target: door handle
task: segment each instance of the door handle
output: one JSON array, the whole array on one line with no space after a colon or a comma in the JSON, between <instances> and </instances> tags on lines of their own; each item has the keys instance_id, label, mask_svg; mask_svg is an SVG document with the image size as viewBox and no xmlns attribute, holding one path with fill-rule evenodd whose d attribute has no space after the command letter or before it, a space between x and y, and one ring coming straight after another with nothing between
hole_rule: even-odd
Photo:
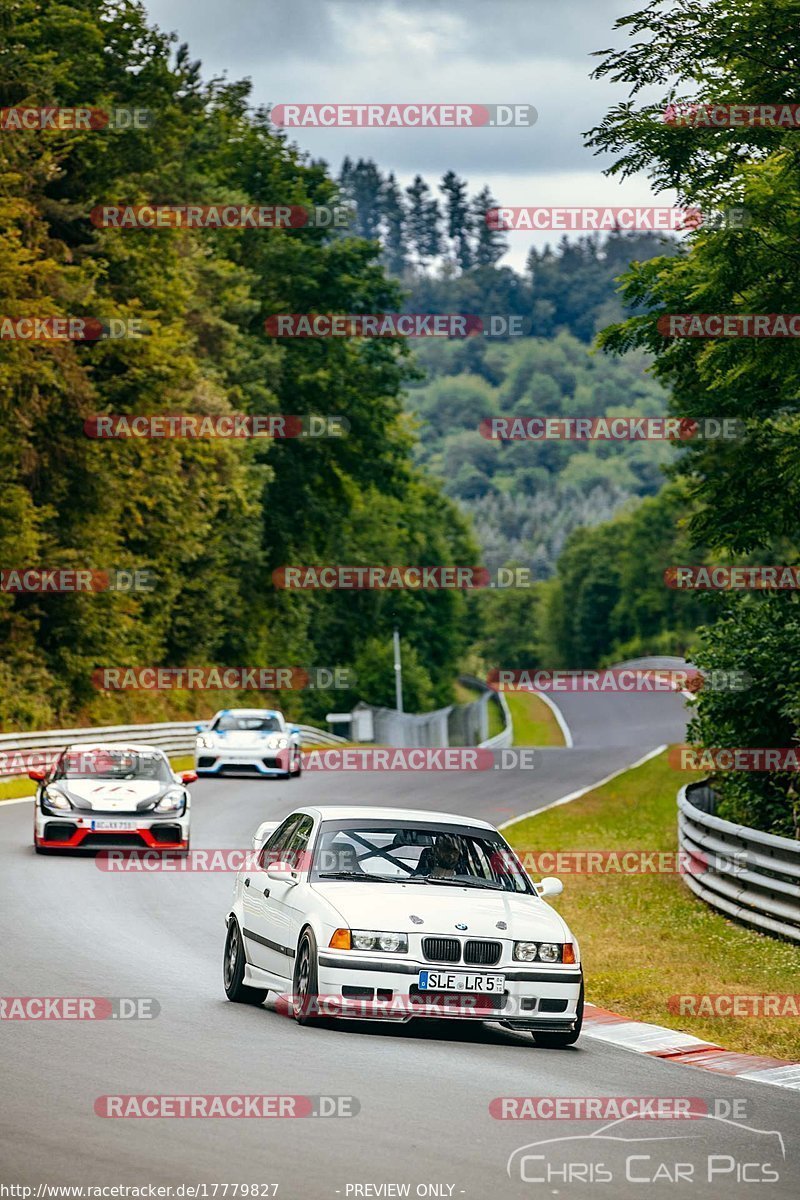
<instances>
[{"instance_id":1,"label":"door handle","mask_svg":"<svg viewBox=\"0 0 800 1200\"><path fill-rule=\"evenodd\" d=\"M268 898L270 895L270 889L266 887L263 890L263 892L264 896Z\"/></svg>"},{"instance_id":2,"label":"door handle","mask_svg":"<svg viewBox=\"0 0 800 1200\"><path fill-rule=\"evenodd\" d=\"M250 886L250 879L249 877L244 879L244 884L245 888Z\"/></svg>"}]
</instances>

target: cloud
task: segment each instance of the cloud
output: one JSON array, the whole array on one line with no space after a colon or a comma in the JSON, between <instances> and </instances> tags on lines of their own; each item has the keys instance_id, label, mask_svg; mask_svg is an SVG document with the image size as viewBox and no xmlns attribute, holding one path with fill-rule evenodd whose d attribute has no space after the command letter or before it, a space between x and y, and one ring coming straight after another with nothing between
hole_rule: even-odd
<instances>
[{"instance_id":1,"label":"cloud","mask_svg":"<svg viewBox=\"0 0 800 1200\"><path fill-rule=\"evenodd\" d=\"M563 180L581 176L580 190L619 188L601 175L609 160L597 159L584 145L581 132L599 123L608 107L625 94L617 84L590 80L593 50L623 43L625 34L612 26L628 6L621 0L361 0L231 0L222 10L217 0L144 0L150 18L164 29L176 29L209 74L225 70L231 77L251 76L254 103L321 102L418 102L529 103L538 109L538 123L530 129L306 129L290 131L291 141L338 172L343 156L372 158L384 172L392 170L405 179L419 172L434 183L448 168L467 178L474 193L486 182L501 201L514 204L510 190L534 197L516 203L534 203L551 180L563 191ZM645 180L631 181L632 198L643 203L650 193Z\"/></svg>"}]
</instances>

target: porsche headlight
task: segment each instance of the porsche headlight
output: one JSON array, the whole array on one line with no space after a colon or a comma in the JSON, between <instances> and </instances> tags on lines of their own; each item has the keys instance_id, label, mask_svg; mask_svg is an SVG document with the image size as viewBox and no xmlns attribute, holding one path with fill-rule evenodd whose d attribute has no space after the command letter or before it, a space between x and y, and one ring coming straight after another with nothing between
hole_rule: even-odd
<instances>
[{"instance_id":1,"label":"porsche headlight","mask_svg":"<svg viewBox=\"0 0 800 1200\"><path fill-rule=\"evenodd\" d=\"M49 787L43 791L43 799L46 805L52 809L69 810L72 806L64 794L57 789Z\"/></svg>"},{"instance_id":2,"label":"porsche headlight","mask_svg":"<svg viewBox=\"0 0 800 1200\"><path fill-rule=\"evenodd\" d=\"M274 744L275 748L280 749L286 749L289 745L289 738L285 736L280 736L275 740Z\"/></svg>"},{"instance_id":3,"label":"porsche headlight","mask_svg":"<svg viewBox=\"0 0 800 1200\"><path fill-rule=\"evenodd\" d=\"M408 949L408 940L406 934L358 930L351 930L351 945L354 950L378 950L393 953L406 953Z\"/></svg>"},{"instance_id":4,"label":"porsche headlight","mask_svg":"<svg viewBox=\"0 0 800 1200\"><path fill-rule=\"evenodd\" d=\"M213 740L209 735L199 734L196 740L196 744L198 748L210 748L213 744Z\"/></svg>"},{"instance_id":5,"label":"porsche headlight","mask_svg":"<svg viewBox=\"0 0 800 1200\"><path fill-rule=\"evenodd\" d=\"M182 791L174 789L165 794L156 805L153 811L158 813L171 812L175 812L183 808L184 802L184 795Z\"/></svg>"}]
</instances>

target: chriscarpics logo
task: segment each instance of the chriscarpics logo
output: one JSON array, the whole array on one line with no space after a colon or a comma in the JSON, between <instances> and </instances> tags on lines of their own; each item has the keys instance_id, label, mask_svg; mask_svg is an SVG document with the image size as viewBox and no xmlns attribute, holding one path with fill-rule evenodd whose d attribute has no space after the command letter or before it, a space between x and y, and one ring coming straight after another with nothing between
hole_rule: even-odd
<instances>
[{"instance_id":1,"label":"chriscarpics logo","mask_svg":"<svg viewBox=\"0 0 800 1200\"><path fill-rule=\"evenodd\" d=\"M777 1183L785 1170L786 1151L783 1135L779 1130L755 1128L753 1124L708 1114L687 1122L685 1114L655 1122L644 1114L613 1120L592 1132L537 1139L512 1151L507 1161L507 1177L521 1184L556 1189L568 1184L683 1185L690 1192L692 1185L712 1185L719 1195L744 1195L744 1188ZM612 1188L609 1197L621 1194Z\"/></svg>"}]
</instances>

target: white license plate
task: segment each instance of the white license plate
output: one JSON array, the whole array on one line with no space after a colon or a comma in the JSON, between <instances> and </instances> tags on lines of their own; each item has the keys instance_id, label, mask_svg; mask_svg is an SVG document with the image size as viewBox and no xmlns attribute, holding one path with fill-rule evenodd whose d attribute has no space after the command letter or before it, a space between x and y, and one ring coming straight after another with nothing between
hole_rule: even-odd
<instances>
[{"instance_id":1,"label":"white license plate","mask_svg":"<svg viewBox=\"0 0 800 1200\"><path fill-rule=\"evenodd\" d=\"M91 827L93 830L116 831L127 831L135 829L137 826L135 820L92 820Z\"/></svg>"},{"instance_id":2,"label":"white license plate","mask_svg":"<svg viewBox=\"0 0 800 1200\"><path fill-rule=\"evenodd\" d=\"M480 975L451 972L422 970L419 975L418 986L420 991L437 991L482 994L494 994L503 993L505 986L505 975Z\"/></svg>"}]
</instances>

